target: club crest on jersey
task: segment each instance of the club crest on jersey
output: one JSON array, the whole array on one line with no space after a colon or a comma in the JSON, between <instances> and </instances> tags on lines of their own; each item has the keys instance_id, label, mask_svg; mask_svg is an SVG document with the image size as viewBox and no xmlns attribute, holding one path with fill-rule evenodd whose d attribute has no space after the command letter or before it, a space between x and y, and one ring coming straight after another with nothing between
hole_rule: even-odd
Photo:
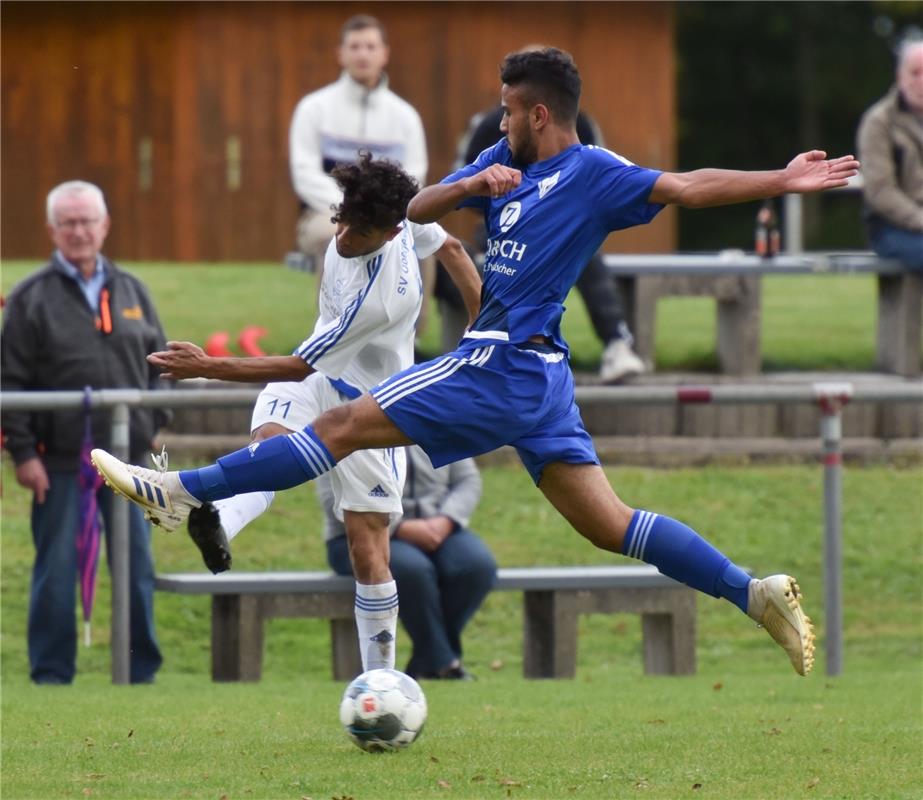
<instances>
[{"instance_id":1,"label":"club crest on jersey","mask_svg":"<svg viewBox=\"0 0 923 800\"><path fill-rule=\"evenodd\" d=\"M518 201L511 201L504 206L500 213L499 224L500 231L505 233L511 229L514 224L518 221L521 211L521 203Z\"/></svg>"},{"instance_id":2,"label":"club crest on jersey","mask_svg":"<svg viewBox=\"0 0 923 800\"><path fill-rule=\"evenodd\" d=\"M560 170L551 176L540 181L538 185L539 191L539 199L542 199L557 183L560 176Z\"/></svg>"}]
</instances>

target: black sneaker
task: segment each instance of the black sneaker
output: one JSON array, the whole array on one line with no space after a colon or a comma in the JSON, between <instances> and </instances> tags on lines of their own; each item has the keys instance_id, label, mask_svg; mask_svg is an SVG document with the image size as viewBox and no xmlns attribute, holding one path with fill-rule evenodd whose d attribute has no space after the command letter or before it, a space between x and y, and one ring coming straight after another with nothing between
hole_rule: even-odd
<instances>
[{"instance_id":1,"label":"black sneaker","mask_svg":"<svg viewBox=\"0 0 923 800\"><path fill-rule=\"evenodd\" d=\"M214 575L229 570L232 563L232 558L229 543L225 532L220 523L220 517L216 508L209 502L205 502L199 507L192 510L189 515L187 527L190 537L201 552L205 565Z\"/></svg>"},{"instance_id":2,"label":"black sneaker","mask_svg":"<svg viewBox=\"0 0 923 800\"><path fill-rule=\"evenodd\" d=\"M457 663L433 673L425 673L411 674L411 677L418 680L449 680L472 681L476 680L476 676L469 672L459 663Z\"/></svg>"}]
</instances>

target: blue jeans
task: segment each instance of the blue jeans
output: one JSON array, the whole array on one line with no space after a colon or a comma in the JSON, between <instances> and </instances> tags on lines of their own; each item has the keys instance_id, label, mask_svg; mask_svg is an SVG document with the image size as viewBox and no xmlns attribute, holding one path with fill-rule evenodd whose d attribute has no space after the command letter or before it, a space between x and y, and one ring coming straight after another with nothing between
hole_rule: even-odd
<instances>
[{"instance_id":1,"label":"blue jeans","mask_svg":"<svg viewBox=\"0 0 923 800\"><path fill-rule=\"evenodd\" d=\"M49 472L50 488L42 505L33 502L31 519L36 558L33 566L28 626L28 644L31 679L37 683L70 684L76 672L77 631L75 618L79 583L76 544L79 510L79 489L75 472ZM130 578L130 679L132 683L152 682L162 660L154 629L154 569L150 543L150 528L139 507L129 504ZM107 563L109 559L111 517L113 493L103 486L97 493L106 541Z\"/></svg>"},{"instance_id":2,"label":"blue jeans","mask_svg":"<svg viewBox=\"0 0 923 800\"><path fill-rule=\"evenodd\" d=\"M397 585L399 598L399 616L412 641L412 655L405 671L414 674L431 674L447 667L462 656L461 633L466 624L480 606L494 584L497 566L491 552L480 538L468 529L460 528L447 537L435 552L428 553L411 544L395 538L390 540L390 568ZM328 562L336 574L353 575L346 538L344 534L327 542Z\"/></svg>"},{"instance_id":3,"label":"blue jeans","mask_svg":"<svg viewBox=\"0 0 923 800\"><path fill-rule=\"evenodd\" d=\"M923 271L923 233L916 232L886 224L877 219L869 228L869 238L872 248L879 256L899 260L909 269L917 271Z\"/></svg>"}]
</instances>

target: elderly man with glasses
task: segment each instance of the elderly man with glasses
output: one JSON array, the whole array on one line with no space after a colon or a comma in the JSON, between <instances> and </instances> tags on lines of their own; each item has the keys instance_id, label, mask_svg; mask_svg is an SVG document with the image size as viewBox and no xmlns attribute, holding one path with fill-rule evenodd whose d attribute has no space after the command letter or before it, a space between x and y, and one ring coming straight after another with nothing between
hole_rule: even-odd
<instances>
[{"instance_id":1,"label":"elderly man with glasses","mask_svg":"<svg viewBox=\"0 0 923 800\"><path fill-rule=\"evenodd\" d=\"M140 280L121 270L100 253L111 225L103 193L96 185L73 180L55 187L47 197L47 228L55 249L49 264L24 279L13 290L5 308L2 335L2 390L79 390L85 388L155 388L161 384L158 371L146 363L146 354L164 347L165 336L149 294ZM51 412L3 412L2 423L4 443L14 462L17 482L33 494L31 520L36 556L32 573L28 627L30 677L37 684L71 684L76 671L76 592L78 572L76 541L81 520L78 472L81 444L85 434L85 411L71 409ZM149 525L138 508L130 508L130 680L134 683L151 683L162 661L154 629L153 593L154 576ZM167 419L163 412L140 408L132 410L130 451L132 460L144 459L158 427ZM109 411L97 411L89 417L94 441L99 444L110 440ZM95 492L108 546L113 494L103 486Z\"/></svg>"}]
</instances>

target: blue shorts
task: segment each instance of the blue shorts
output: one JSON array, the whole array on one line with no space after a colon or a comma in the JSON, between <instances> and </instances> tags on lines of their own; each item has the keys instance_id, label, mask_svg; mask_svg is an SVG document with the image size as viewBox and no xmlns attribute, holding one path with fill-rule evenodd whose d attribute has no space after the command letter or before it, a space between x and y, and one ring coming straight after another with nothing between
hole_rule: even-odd
<instances>
[{"instance_id":1,"label":"blue shorts","mask_svg":"<svg viewBox=\"0 0 923 800\"><path fill-rule=\"evenodd\" d=\"M554 462L600 464L591 440L584 427L574 399L574 379L565 355L553 347L542 345L518 345L480 340L465 340L457 350L427 362L413 366L379 384L370 392L385 413L405 435L422 447L436 467L491 451L503 445L512 445L537 485L545 465Z\"/></svg>"}]
</instances>

